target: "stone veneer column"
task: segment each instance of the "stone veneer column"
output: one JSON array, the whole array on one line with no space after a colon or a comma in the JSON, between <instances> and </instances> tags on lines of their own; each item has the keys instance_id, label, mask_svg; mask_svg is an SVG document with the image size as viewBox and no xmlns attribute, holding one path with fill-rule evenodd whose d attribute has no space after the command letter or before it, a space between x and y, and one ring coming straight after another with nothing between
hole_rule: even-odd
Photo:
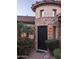
<instances>
[{"instance_id":1,"label":"stone veneer column","mask_svg":"<svg viewBox=\"0 0 79 59\"><path fill-rule=\"evenodd\" d=\"M61 38L61 27L59 26L61 26L59 21L58 21L57 22L57 26L56 33L57 35L56 36L57 40L60 40ZM57 21L58 19L57 17Z\"/></svg>"},{"instance_id":2,"label":"stone veneer column","mask_svg":"<svg viewBox=\"0 0 79 59\"><path fill-rule=\"evenodd\" d=\"M35 21L36 28L36 32L37 32L37 26L47 26L48 32L48 39L50 39L54 38L53 30L53 26L56 26L56 19L55 19L52 17L43 17L41 18L37 18ZM37 34L39 33L37 33L35 33ZM56 30L55 29L55 31L56 31ZM56 34L56 33L55 32L55 34ZM37 38L37 35L36 36Z\"/></svg>"},{"instance_id":3,"label":"stone veneer column","mask_svg":"<svg viewBox=\"0 0 79 59\"><path fill-rule=\"evenodd\" d=\"M52 25L48 25L48 38L49 40L53 38L53 30Z\"/></svg>"}]
</instances>

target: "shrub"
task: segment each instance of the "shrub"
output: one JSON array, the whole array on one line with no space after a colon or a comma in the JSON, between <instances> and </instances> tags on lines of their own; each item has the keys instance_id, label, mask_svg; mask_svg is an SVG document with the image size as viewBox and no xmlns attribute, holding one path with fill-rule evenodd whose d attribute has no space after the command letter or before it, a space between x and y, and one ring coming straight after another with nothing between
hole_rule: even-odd
<instances>
[{"instance_id":1,"label":"shrub","mask_svg":"<svg viewBox=\"0 0 79 59\"><path fill-rule=\"evenodd\" d=\"M17 55L29 55L33 47L33 41L29 39L28 40L18 39L17 42Z\"/></svg>"},{"instance_id":2,"label":"shrub","mask_svg":"<svg viewBox=\"0 0 79 59\"><path fill-rule=\"evenodd\" d=\"M62 49L58 48L53 51L55 59L61 59L61 50Z\"/></svg>"},{"instance_id":3,"label":"shrub","mask_svg":"<svg viewBox=\"0 0 79 59\"><path fill-rule=\"evenodd\" d=\"M52 40L47 40L46 43L50 53L51 53L52 56L53 54L53 50L60 47L59 46L58 40L54 39L50 39Z\"/></svg>"},{"instance_id":4,"label":"shrub","mask_svg":"<svg viewBox=\"0 0 79 59\"><path fill-rule=\"evenodd\" d=\"M21 55L21 47L19 46L17 46L17 54L20 55Z\"/></svg>"}]
</instances>

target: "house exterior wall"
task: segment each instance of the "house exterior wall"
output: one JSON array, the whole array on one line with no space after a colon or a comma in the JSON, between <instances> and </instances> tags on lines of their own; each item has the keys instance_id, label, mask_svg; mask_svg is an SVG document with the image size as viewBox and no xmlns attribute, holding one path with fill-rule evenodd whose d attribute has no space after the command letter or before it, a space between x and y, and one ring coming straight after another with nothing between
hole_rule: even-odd
<instances>
[{"instance_id":1,"label":"house exterior wall","mask_svg":"<svg viewBox=\"0 0 79 59\"><path fill-rule=\"evenodd\" d=\"M36 40L38 36L37 37L38 32L37 29L38 31L37 27L40 26L47 26L48 32L48 39L50 39L54 38L53 33L53 26L56 26L56 38L59 39L59 34L60 30L59 32L60 27L59 29L59 23L57 22L58 18L54 19L53 17L48 18L44 17L46 18L39 18L35 20L35 24L36 32Z\"/></svg>"},{"instance_id":2,"label":"house exterior wall","mask_svg":"<svg viewBox=\"0 0 79 59\"><path fill-rule=\"evenodd\" d=\"M58 27L58 23L57 22L58 18L51 16L54 14L52 13L54 8L55 9L58 11L56 11L56 15L60 13L61 11L61 10L60 6L54 5L44 5L42 6L41 6L37 8L36 9L36 13L35 11L36 15L35 23L36 33L36 40L38 38L37 33L38 35L37 30L38 30L37 27L40 26L47 26L48 28L48 39L50 39L54 38L53 33L53 26L56 26L56 38L60 37L57 35L59 35L58 32L59 28ZM46 17L41 17L40 14L40 10L44 10L45 12L44 16Z\"/></svg>"},{"instance_id":3,"label":"house exterior wall","mask_svg":"<svg viewBox=\"0 0 79 59\"><path fill-rule=\"evenodd\" d=\"M59 36L60 32L59 34L60 30L60 29L58 25L59 25L58 18L58 17L55 16L57 15L60 13L61 13L61 6L60 5L50 4L44 4L42 5L38 5L40 6L36 7L35 12L35 38L36 50L38 50L38 26L47 26L47 37L48 35L47 39L49 40L53 38L59 39ZM52 27L56 26L56 31L55 29L56 33L56 34L55 38L53 32L54 32L54 28ZM53 9L56 9L56 14L54 17L53 15ZM42 9L44 13L42 17L41 14L41 13Z\"/></svg>"},{"instance_id":4,"label":"house exterior wall","mask_svg":"<svg viewBox=\"0 0 79 59\"><path fill-rule=\"evenodd\" d=\"M61 11L61 10L60 6L56 5L45 5L41 6L40 5L37 9L36 7L36 13L35 11L36 17L36 18L40 18L40 10L44 10L45 14L43 15L46 17L52 17L53 13L53 9L57 9L56 15L60 13Z\"/></svg>"}]
</instances>

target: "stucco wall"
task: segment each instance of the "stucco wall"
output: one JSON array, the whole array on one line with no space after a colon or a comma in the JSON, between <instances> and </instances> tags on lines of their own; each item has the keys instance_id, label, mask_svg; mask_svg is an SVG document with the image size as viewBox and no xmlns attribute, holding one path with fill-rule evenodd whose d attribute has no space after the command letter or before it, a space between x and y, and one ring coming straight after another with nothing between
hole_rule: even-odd
<instances>
[{"instance_id":1,"label":"stucco wall","mask_svg":"<svg viewBox=\"0 0 79 59\"><path fill-rule=\"evenodd\" d=\"M42 6L41 6L37 8L36 9L36 18L40 18L40 10L44 10L45 14L44 16L47 17L52 17L53 15L53 9L57 9L56 14L60 13L61 11L61 10L60 6L54 5L44 5Z\"/></svg>"}]
</instances>

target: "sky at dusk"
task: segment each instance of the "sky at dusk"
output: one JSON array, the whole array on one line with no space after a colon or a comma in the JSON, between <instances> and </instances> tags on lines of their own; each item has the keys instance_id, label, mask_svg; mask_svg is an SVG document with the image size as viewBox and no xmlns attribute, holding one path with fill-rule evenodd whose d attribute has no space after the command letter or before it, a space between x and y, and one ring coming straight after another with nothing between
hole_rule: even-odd
<instances>
[{"instance_id":1,"label":"sky at dusk","mask_svg":"<svg viewBox=\"0 0 79 59\"><path fill-rule=\"evenodd\" d=\"M35 14L32 10L31 8L32 4L33 4L37 1L42 1L40 0L17 0L17 15L21 16L19 15L24 16L34 16Z\"/></svg>"}]
</instances>

